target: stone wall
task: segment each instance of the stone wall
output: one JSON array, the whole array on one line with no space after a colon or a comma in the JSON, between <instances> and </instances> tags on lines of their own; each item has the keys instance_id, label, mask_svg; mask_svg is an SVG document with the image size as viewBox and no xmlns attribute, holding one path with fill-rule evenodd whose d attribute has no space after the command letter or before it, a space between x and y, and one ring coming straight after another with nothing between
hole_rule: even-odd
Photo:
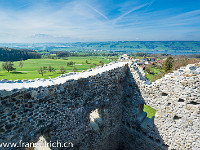
<instances>
[{"instance_id":1,"label":"stone wall","mask_svg":"<svg viewBox=\"0 0 200 150\"><path fill-rule=\"evenodd\" d=\"M200 149L200 123L199 125L200 119L200 64L190 65L183 67L178 70L168 74L164 77L152 83L151 83L146 79L144 71L138 66L133 63L130 67L130 71L134 79L136 84L139 88L141 98L143 102L156 110L155 118L150 119L146 117L145 112L140 111L139 118L139 126L135 128L135 122L132 127L135 131L139 130L139 133L137 132L140 138L135 140L139 142L137 146L143 141L151 139L157 145L161 147L155 149L183 149L181 150L190 149ZM143 148L148 150L148 145L147 148ZM140 135L142 132L143 136ZM127 112L130 114L130 111Z\"/></svg>"},{"instance_id":2,"label":"stone wall","mask_svg":"<svg viewBox=\"0 0 200 150\"><path fill-rule=\"evenodd\" d=\"M66 142L72 142L74 147L72 149L88 150L101 149L117 149L120 138L119 132L121 123L122 109L121 109L124 92L124 88L123 86L127 70L127 66L122 66L85 78L80 78L76 80L68 80L64 83L43 87L24 89L8 91L1 91L1 95L0 116L1 120L0 127L0 143L5 142L18 142L21 140L24 142L36 142L41 135L48 141L54 142L58 141L63 143ZM100 117L96 119L95 117L91 123L90 116L91 112L96 110Z\"/></svg>"},{"instance_id":3,"label":"stone wall","mask_svg":"<svg viewBox=\"0 0 200 150\"><path fill-rule=\"evenodd\" d=\"M200 65L189 65L178 70L152 83L146 79L144 71L130 60L125 57L124 62L113 63L100 68L77 74L71 73L71 77L69 74L63 75L55 79L27 81L10 81L6 80L0 81L0 143L5 142L36 142L42 136L49 142L59 141L63 143L68 142L72 142L74 147L68 149L81 150L133 150L138 149L146 150L153 149L157 150L172 149L200 149L200 132L199 116L200 114ZM156 110L156 116L150 119L143 110L144 104L148 105ZM50 148L54 150L60 148Z\"/></svg>"}]
</instances>

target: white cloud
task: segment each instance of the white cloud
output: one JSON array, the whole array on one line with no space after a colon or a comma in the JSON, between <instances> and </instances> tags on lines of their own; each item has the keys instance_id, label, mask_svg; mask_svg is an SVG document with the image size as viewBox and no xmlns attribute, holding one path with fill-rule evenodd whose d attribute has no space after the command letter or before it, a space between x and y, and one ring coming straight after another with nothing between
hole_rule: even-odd
<instances>
[{"instance_id":1,"label":"white cloud","mask_svg":"<svg viewBox=\"0 0 200 150\"><path fill-rule=\"evenodd\" d=\"M200 10L192 11L172 17L171 18L173 10L152 11L148 11L152 4L152 2L146 3L139 3L136 1L131 1L114 6L105 7L102 2L86 0L61 1L53 4L46 0L37 0L33 1L28 1L19 6L18 9L10 9L0 6L0 42L24 42L39 41L48 42L53 41L57 42L80 41L91 40L95 41L104 40L135 40L137 37L141 40L159 38L167 37L165 39L172 36L176 37L175 33L168 33L163 30L168 29L168 32L176 30L178 28L171 28L178 26L180 27L193 24L199 24L199 16ZM199 30L195 33L195 29L191 30L189 26L185 30L181 28L176 33L178 38L182 35L186 35L190 30L194 34L198 34ZM118 13L110 15L112 11L117 11ZM38 35L46 35L48 36L38 37Z\"/></svg>"}]
</instances>

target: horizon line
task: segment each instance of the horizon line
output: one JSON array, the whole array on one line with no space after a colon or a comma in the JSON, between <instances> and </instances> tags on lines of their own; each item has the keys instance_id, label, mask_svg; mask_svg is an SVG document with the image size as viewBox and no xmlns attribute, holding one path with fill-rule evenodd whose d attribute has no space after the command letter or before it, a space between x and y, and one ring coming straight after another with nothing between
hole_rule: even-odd
<instances>
[{"instance_id":1,"label":"horizon line","mask_svg":"<svg viewBox=\"0 0 200 150\"><path fill-rule=\"evenodd\" d=\"M66 42L0 42L0 44L34 44L32 43L37 44L48 44L52 43L50 44L55 43L89 43L100 42L98 43L105 42L200 42L200 40L140 40L142 41L138 40L139 41L133 40L111 40L109 41L82 41Z\"/></svg>"}]
</instances>

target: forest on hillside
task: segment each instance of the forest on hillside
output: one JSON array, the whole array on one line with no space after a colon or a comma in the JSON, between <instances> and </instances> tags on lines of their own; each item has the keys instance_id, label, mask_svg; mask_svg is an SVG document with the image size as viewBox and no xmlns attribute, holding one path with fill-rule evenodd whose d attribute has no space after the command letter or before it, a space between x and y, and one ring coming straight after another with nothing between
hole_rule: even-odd
<instances>
[{"instance_id":1,"label":"forest on hillside","mask_svg":"<svg viewBox=\"0 0 200 150\"><path fill-rule=\"evenodd\" d=\"M19 49L5 48L0 48L0 61L16 61L23 60L32 59L41 58L41 55L35 51L31 50L23 49L17 50Z\"/></svg>"}]
</instances>

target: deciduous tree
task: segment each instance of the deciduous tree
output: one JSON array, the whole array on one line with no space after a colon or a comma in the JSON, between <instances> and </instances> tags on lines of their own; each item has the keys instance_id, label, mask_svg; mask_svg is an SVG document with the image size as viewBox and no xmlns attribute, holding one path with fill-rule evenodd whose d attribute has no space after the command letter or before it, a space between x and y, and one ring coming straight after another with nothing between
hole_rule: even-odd
<instances>
[{"instance_id":1,"label":"deciduous tree","mask_svg":"<svg viewBox=\"0 0 200 150\"><path fill-rule=\"evenodd\" d=\"M41 67L40 68L38 71L39 74L42 74L42 77L46 71L47 67L43 66Z\"/></svg>"},{"instance_id":2,"label":"deciduous tree","mask_svg":"<svg viewBox=\"0 0 200 150\"><path fill-rule=\"evenodd\" d=\"M49 64L48 71L51 72L55 72L55 68L50 65Z\"/></svg>"},{"instance_id":3,"label":"deciduous tree","mask_svg":"<svg viewBox=\"0 0 200 150\"><path fill-rule=\"evenodd\" d=\"M67 62L67 66L71 66L75 64L75 62L71 61L69 62Z\"/></svg>"},{"instance_id":4,"label":"deciduous tree","mask_svg":"<svg viewBox=\"0 0 200 150\"><path fill-rule=\"evenodd\" d=\"M63 75L66 71L65 68L62 66L60 66L60 71Z\"/></svg>"},{"instance_id":5,"label":"deciduous tree","mask_svg":"<svg viewBox=\"0 0 200 150\"><path fill-rule=\"evenodd\" d=\"M3 70L7 70L9 72L14 70L17 69L12 66L14 66L13 62L4 62L6 63L2 63L2 68Z\"/></svg>"}]
</instances>

